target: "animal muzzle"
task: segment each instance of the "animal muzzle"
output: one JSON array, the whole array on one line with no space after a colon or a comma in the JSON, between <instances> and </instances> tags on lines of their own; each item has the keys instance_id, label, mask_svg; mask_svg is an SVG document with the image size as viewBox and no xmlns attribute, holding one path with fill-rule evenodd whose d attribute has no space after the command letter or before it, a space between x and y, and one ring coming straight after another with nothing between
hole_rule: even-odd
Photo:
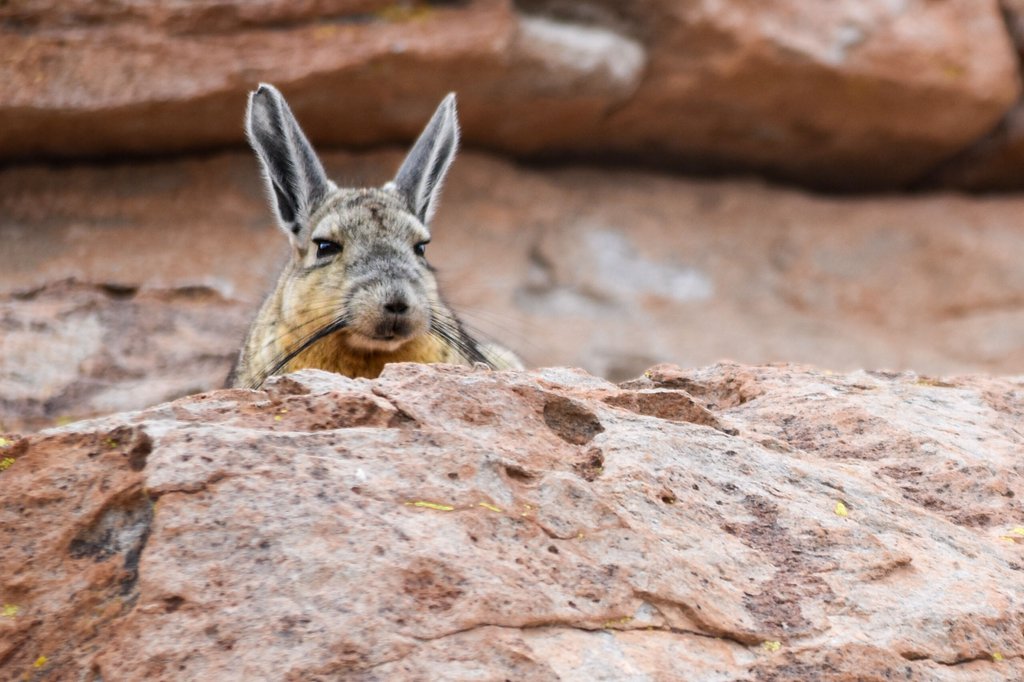
<instances>
[{"instance_id":1,"label":"animal muzzle","mask_svg":"<svg viewBox=\"0 0 1024 682\"><path fill-rule=\"evenodd\" d=\"M405 338L412 335L413 327L413 322L407 297L399 293L386 298L382 305L378 320L375 329L374 337L381 340L394 340L400 338Z\"/></svg>"},{"instance_id":2,"label":"animal muzzle","mask_svg":"<svg viewBox=\"0 0 1024 682\"><path fill-rule=\"evenodd\" d=\"M361 338L353 339L359 345L380 350L389 350L427 331L429 326L429 307L423 295L411 283L393 281L385 283L376 282L363 287L351 301L350 311L353 322L349 329Z\"/></svg>"}]
</instances>

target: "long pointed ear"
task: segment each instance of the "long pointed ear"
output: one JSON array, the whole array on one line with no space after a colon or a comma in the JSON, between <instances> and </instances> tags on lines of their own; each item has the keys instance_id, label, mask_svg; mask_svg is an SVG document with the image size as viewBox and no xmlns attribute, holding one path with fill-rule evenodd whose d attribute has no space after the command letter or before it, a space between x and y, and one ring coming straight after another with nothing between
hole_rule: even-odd
<instances>
[{"instance_id":1,"label":"long pointed ear","mask_svg":"<svg viewBox=\"0 0 1024 682\"><path fill-rule=\"evenodd\" d=\"M441 187L457 149L459 138L459 127L457 117L455 94L450 92L443 100L404 161L391 185L404 197L410 209L424 224L428 224L437 207Z\"/></svg>"},{"instance_id":2,"label":"long pointed ear","mask_svg":"<svg viewBox=\"0 0 1024 682\"><path fill-rule=\"evenodd\" d=\"M304 231L309 232L307 222L312 212L328 193L331 186L322 165L280 92L271 85L263 84L250 94L246 120L246 130L249 141L261 163L271 200L281 226L296 246L304 242Z\"/></svg>"}]
</instances>

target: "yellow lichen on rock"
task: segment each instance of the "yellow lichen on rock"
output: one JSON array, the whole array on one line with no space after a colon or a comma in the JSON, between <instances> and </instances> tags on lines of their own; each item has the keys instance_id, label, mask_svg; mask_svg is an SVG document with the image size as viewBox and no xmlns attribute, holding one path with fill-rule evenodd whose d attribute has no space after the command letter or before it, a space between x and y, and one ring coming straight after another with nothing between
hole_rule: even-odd
<instances>
[{"instance_id":1,"label":"yellow lichen on rock","mask_svg":"<svg viewBox=\"0 0 1024 682\"><path fill-rule=\"evenodd\" d=\"M407 502L407 505L420 508L425 508L440 511L453 511L455 507L443 504L424 501L414 501L410 502Z\"/></svg>"}]
</instances>

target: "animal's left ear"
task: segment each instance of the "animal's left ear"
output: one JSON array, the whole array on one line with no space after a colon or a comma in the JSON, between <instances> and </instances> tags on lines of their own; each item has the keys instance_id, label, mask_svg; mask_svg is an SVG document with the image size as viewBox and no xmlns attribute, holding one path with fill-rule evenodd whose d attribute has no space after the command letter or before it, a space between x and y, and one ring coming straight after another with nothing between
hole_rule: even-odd
<instances>
[{"instance_id":1,"label":"animal's left ear","mask_svg":"<svg viewBox=\"0 0 1024 682\"><path fill-rule=\"evenodd\" d=\"M459 127L457 117L455 93L450 93L443 100L404 161L395 178L388 186L398 191L406 201L410 209L426 226L437 209L437 202L444 179L456 152L459 140Z\"/></svg>"}]
</instances>

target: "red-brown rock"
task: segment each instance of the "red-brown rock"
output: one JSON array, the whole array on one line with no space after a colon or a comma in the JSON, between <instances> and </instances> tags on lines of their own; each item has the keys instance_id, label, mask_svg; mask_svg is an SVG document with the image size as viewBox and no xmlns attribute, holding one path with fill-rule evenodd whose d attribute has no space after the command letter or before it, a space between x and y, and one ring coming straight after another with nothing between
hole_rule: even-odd
<instances>
[{"instance_id":1,"label":"red-brown rock","mask_svg":"<svg viewBox=\"0 0 1024 682\"><path fill-rule=\"evenodd\" d=\"M611 118L609 144L675 154L695 165L730 170L741 166L819 186L870 188L898 186L922 177L927 171L988 133L1015 101L1020 91L1015 55L996 2L863 2L856 0L819 4L812 8L799 0L765 3L696 1L680 2L630 3L638 14L650 12L647 25L651 33L649 66L635 96Z\"/></svg>"},{"instance_id":2,"label":"red-brown rock","mask_svg":"<svg viewBox=\"0 0 1024 682\"><path fill-rule=\"evenodd\" d=\"M377 0L162 2L53 3L39 0L0 6L0 158L148 155L241 145L244 94L262 79L280 85L313 140L323 145L363 146L411 140L446 91L457 90L467 142L520 157L625 158L700 170L757 171L811 185L859 189L901 186L921 178L989 133L1020 96L1017 60L996 0L903 1L845 0L813 6L794 0L767 3L657 0L627 3L484 0L394 3Z\"/></svg>"},{"instance_id":3,"label":"red-brown rock","mask_svg":"<svg viewBox=\"0 0 1024 682\"><path fill-rule=\"evenodd\" d=\"M911 374L831 374L795 366L757 367L722 365L691 371L661 365L623 387L568 369L502 373L444 366L392 365L374 382L309 371L277 380L264 391L227 390L1 442L0 503L0 666L4 679L314 679L413 680L417 679L1004 680L1024 676L1024 598L1019 589L1024 562L1024 490L1018 470L1024 383L1014 379L966 378L942 382ZM721 428L633 411L650 394L676 395L678 404L700 402Z\"/></svg>"},{"instance_id":4,"label":"red-brown rock","mask_svg":"<svg viewBox=\"0 0 1024 682\"><path fill-rule=\"evenodd\" d=\"M928 181L971 190L1020 190L1024 185L1024 100L1018 100L991 133L982 138L946 163L940 166ZM1016 46L1019 61L1024 59L1024 0L1000 0L1011 38Z\"/></svg>"}]
</instances>

